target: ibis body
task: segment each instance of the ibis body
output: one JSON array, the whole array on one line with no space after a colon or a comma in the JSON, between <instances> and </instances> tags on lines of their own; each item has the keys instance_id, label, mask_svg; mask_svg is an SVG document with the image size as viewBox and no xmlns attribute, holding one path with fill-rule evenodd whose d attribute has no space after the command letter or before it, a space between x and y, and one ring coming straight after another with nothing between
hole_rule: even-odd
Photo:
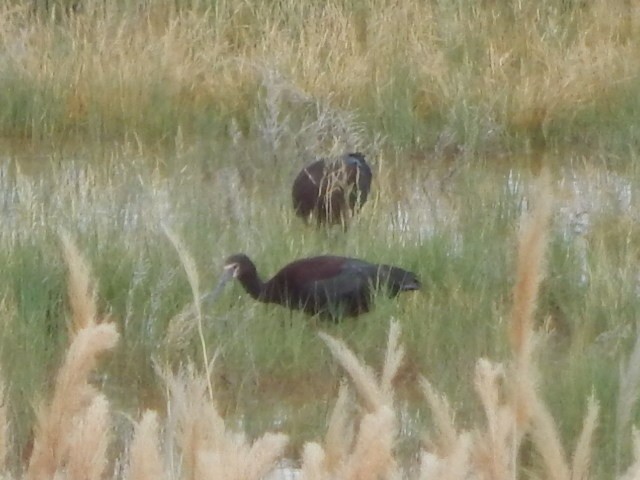
<instances>
[{"instance_id":1,"label":"ibis body","mask_svg":"<svg viewBox=\"0 0 640 480\"><path fill-rule=\"evenodd\" d=\"M346 154L335 160L321 159L310 164L299 173L293 182L292 197L295 214L307 221L313 217L318 225L345 224L350 216L361 208L366 201L370 190L372 178L372 172L363 155L358 152Z\"/></svg>"},{"instance_id":2,"label":"ibis body","mask_svg":"<svg viewBox=\"0 0 640 480\"><path fill-rule=\"evenodd\" d=\"M266 282L261 281L254 263L245 254L236 254L227 259L224 266L225 274L221 282L224 283L231 278L237 279L249 295L256 300L266 303L275 303L296 310L336 320L346 316L356 316L369 311L372 307L373 295L380 290L392 298L405 291L418 290L421 286L418 278L414 273L395 266L370 263L360 259L329 255L316 256L297 260L285 266Z\"/></svg>"}]
</instances>

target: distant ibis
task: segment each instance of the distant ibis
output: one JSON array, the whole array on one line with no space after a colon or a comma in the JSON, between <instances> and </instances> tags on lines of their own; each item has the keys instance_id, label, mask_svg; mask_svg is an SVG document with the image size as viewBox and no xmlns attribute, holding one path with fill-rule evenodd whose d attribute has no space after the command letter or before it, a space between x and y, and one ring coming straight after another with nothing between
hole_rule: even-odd
<instances>
[{"instance_id":1,"label":"distant ibis","mask_svg":"<svg viewBox=\"0 0 640 480\"><path fill-rule=\"evenodd\" d=\"M294 180L292 191L292 196L295 213L306 221L311 217L315 219L318 225L326 224L330 225L341 224L345 227L348 217L364 205L370 190L372 178L372 171L361 152L346 153L335 160L322 159L314 162L303 169Z\"/></svg>"},{"instance_id":2,"label":"distant ibis","mask_svg":"<svg viewBox=\"0 0 640 480\"><path fill-rule=\"evenodd\" d=\"M243 254L235 254L225 260L223 275L217 288L217 292L232 278L237 279L252 298L264 303L275 303L296 310L302 310L308 314L336 320L348 316L356 316L371 310L374 292L381 291L392 297L404 291L418 290L422 284L414 273L395 266L374 264L360 259L328 255L316 256L297 260L285 266L269 280L265 282L261 280L251 259Z\"/></svg>"}]
</instances>

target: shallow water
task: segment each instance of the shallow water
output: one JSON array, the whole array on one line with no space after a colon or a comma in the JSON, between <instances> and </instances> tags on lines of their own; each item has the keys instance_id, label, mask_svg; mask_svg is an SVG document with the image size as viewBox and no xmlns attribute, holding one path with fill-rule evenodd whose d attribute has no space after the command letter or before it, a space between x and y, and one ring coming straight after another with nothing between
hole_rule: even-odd
<instances>
[{"instance_id":1,"label":"shallow water","mask_svg":"<svg viewBox=\"0 0 640 480\"><path fill-rule=\"evenodd\" d=\"M115 190L129 189L130 199L138 202L129 214L148 211L149 204L159 209L158 216L164 216L169 209L171 189L177 178L180 183L194 181L198 175L205 175L195 165L186 165L183 170L169 176L159 173L153 166L157 159L113 154L113 166L107 167L85 159L82 153L60 155L49 151L39 151L19 145L0 142L0 147L10 151L10 155L0 156L0 184L2 191L0 208L11 215L11 209L22 203L28 203L37 192L41 194L57 186L66 185L73 190L71 198L90 206L92 200L111 200ZM634 221L638 221L640 213L633 210L634 198L638 196L637 181L620 173L582 161L577 167L570 166L564 155L554 158L552 154L547 154L544 161L552 165L566 163L553 169L552 182L554 186L557 215L568 236L587 233L592 216L603 213L630 215ZM456 225L457 219L455 200L452 196L451 187L460 176L474 169L472 165L460 170L447 165L425 165L428 173L410 178L402 177L402 191L393 193L397 200L389 221L389 228L421 237L429 237L444 223ZM211 180L211 189L222 195L234 218L246 218L251 207L246 201L251 186L244 181L238 167L230 165L216 170ZM530 159L503 159L496 165L490 165L496 189L503 188L515 197L525 197L532 179ZM488 170L483 164L478 163L479 170ZM113 177L108 181L104 181L107 176Z\"/></svg>"}]
</instances>

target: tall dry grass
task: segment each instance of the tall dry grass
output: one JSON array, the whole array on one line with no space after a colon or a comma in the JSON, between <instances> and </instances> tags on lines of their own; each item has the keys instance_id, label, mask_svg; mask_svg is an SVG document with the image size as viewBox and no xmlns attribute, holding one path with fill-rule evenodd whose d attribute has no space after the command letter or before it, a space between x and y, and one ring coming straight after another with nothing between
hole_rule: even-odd
<instances>
[{"instance_id":1,"label":"tall dry grass","mask_svg":"<svg viewBox=\"0 0 640 480\"><path fill-rule=\"evenodd\" d=\"M129 462L127 478L134 480L147 480L154 479L161 480L167 478L166 469L159 443L159 426L157 414L151 411L147 411L135 428L129 451Z\"/></svg>"},{"instance_id":2,"label":"tall dry grass","mask_svg":"<svg viewBox=\"0 0 640 480\"><path fill-rule=\"evenodd\" d=\"M474 382L485 417L484 426L475 427L472 432L461 432L454 427L449 405L427 381L423 383L425 395L437 421L439 438L423 458L422 469L440 474L442 478L466 478L470 475L481 478L506 479L519 477L525 468L522 464L523 443L527 438L541 459L538 466L527 465L525 469L536 469L543 478L564 479L590 478L591 444L597 420L598 404L592 397L589 403L582 430L570 461L561 440L557 425L538 388L535 348L539 336L534 326L534 316L540 283L544 275L544 264L549 217L551 212L551 194L547 180L541 181L535 210L523 223L519 237L516 283L513 290L513 305L508 326L512 358L507 364L498 364L482 358L477 363ZM460 459L466 459L466 466L460 465Z\"/></svg>"},{"instance_id":3,"label":"tall dry grass","mask_svg":"<svg viewBox=\"0 0 640 480\"><path fill-rule=\"evenodd\" d=\"M37 418L34 432L33 447L26 472L26 479L47 479L63 477L73 478L99 479L104 475L107 464L107 447L109 443L111 422L109 418L109 403L105 395L89 382L90 373L96 368L99 355L114 348L118 340L118 334L114 323L100 323L96 315L95 295L89 285L90 280L88 266L68 236L62 235L65 256L69 270L69 295L73 318L69 324L70 345L56 378L50 402L42 402L37 409Z\"/></svg>"},{"instance_id":4,"label":"tall dry grass","mask_svg":"<svg viewBox=\"0 0 640 480\"><path fill-rule=\"evenodd\" d=\"M28 7L5 2L0 15L0 59L11 69L6 81L16 87L16 95L9 99L14 106L1 127L7 132L32 137L51 132L63 139L79 134L86 138L123 137L173 138L206 132L235 138L260 137L275 148L284 143L299 142L299 149L322 150L358 141L358 121L366 126L368 141L382 134L391 145L444 147L456 144L470 148L505 147L504 139L522 136L529 141L543 141L552 130L587 122L599 124L593 109L605 117L611 101L633 93L640 65L636 41L640 11L632 2L598 0L582 4L552 0L535 3L475 2L442 3L369 1L354 3L337 0L320 4L290 0L277 4L256 0L242 2L193 2L180 8L168 0L142 3L85 1L83 13L62 21L34 21ZM301 135L293 139L286 126L296 121ZM322 123L321 128L312 128L314 120Z\"/></svg>"},{"instance_id":5,"label":"tall dry grass","mask_svg":"<svg viewBox=\"0 0 640 480\"><path fill-rule=\"evenodd\" d=\"M181 454L180 477L191 479L220 478L258 480L271 471L274 467L275 463L282 455L287 442L287 436L283 434L268 433L253 441L249 441L243 432L233 430L227 427L208 394L208 382L205 376L197 375L191 366L174 375L169 374L165 377L169 391L170 412L166 423Z\"/></svg>"},{"instance_id":6,"label":"tall dry grass","mask_svg":"<svg viewBox=\"0 0 640 480\"><path fill-rule=\"evenodd\" d=\"M391 322L385 361L379 378L351 352L344 343L325 334L320 334L334 356L349 374L361 401L363 412L356 426L348 414L348 397L346 387L342 387L330 419L324 444L312 442L305 445L301 465L302 477L315 480L337 478L353 480L371 478L399 478L400 470L394 457L394 447L398 433L398 428L393 399L392 380L396 375L404 354L399 342L400 328L398 322Z\"/></svg>"}]
</instances>

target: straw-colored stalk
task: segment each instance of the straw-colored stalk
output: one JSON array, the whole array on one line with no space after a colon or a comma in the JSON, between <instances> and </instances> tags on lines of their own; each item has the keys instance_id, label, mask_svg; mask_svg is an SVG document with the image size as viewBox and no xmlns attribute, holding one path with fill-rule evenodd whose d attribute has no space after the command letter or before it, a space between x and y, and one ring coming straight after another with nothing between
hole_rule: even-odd
<instances>
[{"instance_id":1,"label":"straw-colored stalk","mask_svg":"<svg viewBox=\"0 0 640 480\"><path fill-rule=\"evenodd\" d=\"M102 446L107 432L106 411L108 402L88 382L88 375L95 367L100 354L113 348L117 344L118 334L112 323L105 323L86 327L76 332L56 379L52 400L46 405L38 407L33 450L27 472L27 478L33 480L52 478L57 470L73 463L73 456L83 456L90 453L76 450L78 439L90 435L96 443L88 442L84 444L88 448L97 445ZM96 453L104 453L99 449ZM106 462L102 458L99 463Z\"/></svg>"},{"instance_id":2,"label":"straw-colored stalk","mask_svg":"<svg viewBox=\"0 0 640 480\"><path fill-rule=\"evenodd\" d=\"M62 230L59 234L61 242L63 246L63 253L68 269L68 275L67 279L68 287L68 295L71 313L71 317L67 324L68 330L71 336L81 329L97 323L96 291L93 286L89 265L66 231Z\"/></svg>"},{"instance_id":3,"label":"straw-colored stalk","mask_svg":"<svg viewBox=\"0 0 640 480\"><path fill-rule=\"evenodd\" d=\"M72 478L100 479L106 463L105 453L108 441L108 401L88 381L89 374L96 366L99 356L116 345L119 336L113 323L97 323L96 314L95 293L91 286L91 280L88 266L66 233L62 233L61 237L69 271L69 295L73 321L69 324L71 341L62 365L56 378L53 394L50 403L39 405L32 452L27 471L27 478L33 480L53 478L60 469L65 469Z\"/></svg>"},{"instance_id":4,"label":"straw-colored stalk","mask_svg":"<svg viewBox=\"0 0 640 480\"><path fill-rule=\"evenodd\" d=\"M509 376L509 384L517 427L515 440L518 445L531 418L534 401L537 397L536 388L536 373L533 363L534 317L540 284L544 275L548 228L551 211L551 194L548 175L544 172L540 180L535 198L536 206L530 217L524 217L518 239L516 282L513 289L513 304L508 327L513 359L513 371Z\"/></svg>"},{"instance_id":5,"label":"straw-colored stalk","mask_svg":"<svg viewBox=\"0 0 640 480\"><path fill-rule=\"evenodd\" d=\"M166 478L164 465L161 452L159 447L158 428L159 428L157 414L152 411L146 411L141 420L136 426L133 439L129 451L129 465L128 480L162 480Z\"/></svg>"},{"instance_id":6,"label":"straw-colored stalk","mask_svg":"<svg viewBox=\"0 0 640 480\"><path fill-rule=\"evenodd\" d=\"M201 347L203 360L203 364L206 374L209 398L210 402L213 402L213 388L211 383L210 366L211 360L209 356L204 334L199 278L197 270L196 263L179 236L164 224L162 228L176 250L187 275L191 289L193 298L193 307L195 311L196 319ZM189 320L188 316L180 316L173 319L177 321L182 322ZM182 327L177 330L184 330Z\"/></svg>"},{"instance_id":7,"label":"straw-colored stalk","mask_svg":"<svg viewBox=\"0 0 640 480\"><path fill-rule=\"evenodd\" d=\"M182 453L184 478L195 480L203 480L209 478L221 478L233 480L259 480L276 467L277 462L284 452L288 439L285 434L268 433L252 442L247 441L243 433L232 432L227 429L222 418L208 396L208 380L196 375L192 366L175 375L165 373L165 380L168 384L170 395L169 404L171 408L170 415L175 418L169 423L177 426L175 433Z\"/></svg>"},{"instance_id":8,"label":"straw-colored stalk","mask_svg":"<svg viewBox=\"0 0 640 480\"><path fill-rule=\"evenodd\" d=\"M304 479L326 479L337 478L351 480L374 478L394 478L399 475L393 452L398 429L394 410L392 382L402 362L403 350L399 343L400 330L397 321L391 321L385 360L379 381L371 368L359 360L353 352L342 342L324 333L319 333L334 356L350 376L365 410L353 434L354 430L346 416L347 395L344 386L341 390L329 424L324 446L313 442L305 445L303 454L301 470Z\"/></svg>"}]
</instances>

